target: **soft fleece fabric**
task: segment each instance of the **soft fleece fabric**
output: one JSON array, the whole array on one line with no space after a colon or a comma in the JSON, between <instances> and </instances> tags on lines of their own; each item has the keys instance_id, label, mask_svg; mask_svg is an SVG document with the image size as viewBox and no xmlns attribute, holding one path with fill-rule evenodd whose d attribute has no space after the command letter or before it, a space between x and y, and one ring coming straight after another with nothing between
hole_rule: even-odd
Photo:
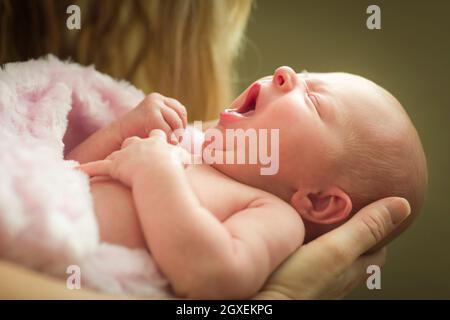
<instances>
[{"instance_id":1,"label":"soft fleece fabric","mask_svg":"<svg viewBox=\"0 0 450 320\"><path fill-rule=\"evenodd\" d=\"M83 67L78 64L60 61L52 56L37 60L6 64L0 71L0 258L17 262L64 279L68 277L66 270L69 265L78 265L81 269L81 285L111 293L164 296L171 294L167 280L162 276L150 255L145 250L132 250L124 247L101 243L92 203L87 175L72 169L76 162L64 160L64 155L93 132L129 110L141 101L145 94L124 81L119 82L98 72L92 67Z\"/></svg>"}]
</instances>

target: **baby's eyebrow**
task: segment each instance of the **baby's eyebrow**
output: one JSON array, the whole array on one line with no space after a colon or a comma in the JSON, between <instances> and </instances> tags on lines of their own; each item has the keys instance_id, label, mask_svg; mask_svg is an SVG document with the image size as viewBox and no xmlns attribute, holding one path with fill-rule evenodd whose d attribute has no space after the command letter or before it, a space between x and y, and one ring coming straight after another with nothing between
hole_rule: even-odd
<instances>
[{"instance_id":1,"label":"baby's eyebrow","mask_svg":"<svg viewBox=\"0 0 450 320\"><path fill-rule=\"evenodd\" d=\"M310 75L312 74L308 74L308 77L303 79L308 85L308 89L311 89L311 91L327 91L327 83L324 81L316 77L312 76Z\"/></svg>"},{"instance_id":2,"label":"baby's eyebrow","mask_svg":"<svg viewBox=\"0 0 450 320\"><path fill-rule=\"evenodd\" d=\"M327 97L329 83L319 78L314 76L314 74L310 74L308 73L307 77L300 78L305 85L307 93L313 93L316 98L316 101L319 105L316 107L320 108L320 114L323 119L331 119L335 117L334 112L334 108L330 107L329 101ZM315 94L319 94L320 99L317 98L319 97Z\"/></svg>"},{"instance_id":3,"label":"baby's eyebrow","mask_svg":"<svg viewBox=\"0 0 450 320\"><path fill-rule=\"evenodd\" d=\"M304 83L306 90L308 93L311 93L312 91L307 80L302 78L300 80Z\"/></svg>"}]
</instances>

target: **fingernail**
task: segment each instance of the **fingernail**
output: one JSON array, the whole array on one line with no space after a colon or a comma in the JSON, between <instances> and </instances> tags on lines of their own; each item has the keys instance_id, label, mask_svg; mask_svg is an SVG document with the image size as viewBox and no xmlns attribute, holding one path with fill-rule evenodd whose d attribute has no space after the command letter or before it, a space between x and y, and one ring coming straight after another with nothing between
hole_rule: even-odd
<instances>
[{"instance_id":1,"label":"fingernail","mask_svg":"<svg viewBox=\"0 0 450 320\"><path fill-rule=\"evenodd\" d=\"M407 200L403 198L395 197L397 198L393 198L388 202L385 205L389 212L391 216L393 223L396 224L402 221L411 214L411 210L410 206Z\"/></svg>"}]
</instances>

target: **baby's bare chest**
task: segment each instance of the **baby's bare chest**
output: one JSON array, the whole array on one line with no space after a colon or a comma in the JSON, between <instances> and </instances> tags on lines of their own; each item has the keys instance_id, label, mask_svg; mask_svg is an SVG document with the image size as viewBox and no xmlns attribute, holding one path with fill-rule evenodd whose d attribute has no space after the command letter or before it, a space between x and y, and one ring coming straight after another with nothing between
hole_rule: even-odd
<instances>
[{"instance_id":1,"label":"baby's bare chest","mask_svg":"<svg viewBox=\"0 0 450 320\"><path fill-rule=\"evenodd\" d=\"M193 191L201 203L203 207L205 207L221 221L224 221L234 213L243 209L255 198L257 192L259 191L242 184L222 174L211 167L206 165L198 165L196 166L191 166L186 169L186 173Z\"/></svg>"}]
</instances>

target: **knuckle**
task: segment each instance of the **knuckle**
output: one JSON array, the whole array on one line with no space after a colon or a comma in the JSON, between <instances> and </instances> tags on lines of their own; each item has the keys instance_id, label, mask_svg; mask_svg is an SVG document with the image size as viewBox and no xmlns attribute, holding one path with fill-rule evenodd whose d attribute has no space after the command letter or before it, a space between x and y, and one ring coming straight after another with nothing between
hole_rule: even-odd
<instances>
[{"instance_id":1,"label":"knuckle","mask_svg":"<svg viewBox=\"0 0 450 320\"><path fill-rule=\"evenodd\" d=\"M168 98L168 101L172 104L177 108L178 108L181 113L186 114L187 114L187 112L185 106L176 99L172 98Z\"/></svg>"},{"instance_id":2,"label":"knuckle","mask_svg":"<svg viewBox=\"0 0 450 320\"><path fill-rule=\"evenodd\" d=\"M331 248L333 250L329 251L331 252L333 257L334 257L334 261L340 261L342 262L347 261L348 255L346 249L341 246L337 245L332 245Z\"/></svg>"},{"instance_id":3,"label":"knuckle","mask_svg":"<svg viewBox=\"0 0 450 320\"><path fill-rule=\"evenodd\" d=\"M139 139L137 136L133 136L128 138L124 141L130 143L132 142L140 140Z\"/></svg>"},{"instance_id":4,"label":"knuckle","mask_svg":"<svg viewBox=\"0 0 450 320\"><path fill-rule=\"evenodd\" d=\"M134 136L130 137L129 137L123 141L122 146L122 147L125 146L138 142L140 139L138 137Z\"/></svg>"},{"instance_id":5,"label":"knuckle","mask_svg":"<svg viewBox=\"0 0 450 320\"><path fill-rule=\"evenodd\" d=\"M377 243L382 240L388 231L391 227L392 222L390 218L389 212L385 209L378 209L374 214L366 215L362 216L362 221L370 234L372 235L374 239Z\"/></svg>"},{"instance_id":6,"label":"knuckle","mask_svg":"<svg viewBox=\"0 0 450 320\"><path fill-rule=\"evenodd\" d=\"M161 96L160 94L156 92L153 92L149 94L146 97L146 99L151 100L156 100L160 98Z\"/></svg>"},{"instance_id":7,"label":"knuckle","mask_svg":"<svg viewBox=\"0 0 450 320\"><path fill-rule=\"evenodd\" d=\"M348 260L348 256L347 249L340 244L338 243L325 242L327 243L322 243L325 248L323 251L327 253L330 257L332 261L340 262L344 262Z\"/></svg>"},{"instance_id":8,"label":"knuckle","mask_svg":"<svg viewBox=\"0 0 450 320\"><path fill-rule=\"evenodd\" d=\"M160 95L157 93L151 93L145 97L143 101L142 106L147 112L152 111L156 108L155 107L159 106L161 105L160 100L161 102Z\"/></svg>"}]
</instances>

